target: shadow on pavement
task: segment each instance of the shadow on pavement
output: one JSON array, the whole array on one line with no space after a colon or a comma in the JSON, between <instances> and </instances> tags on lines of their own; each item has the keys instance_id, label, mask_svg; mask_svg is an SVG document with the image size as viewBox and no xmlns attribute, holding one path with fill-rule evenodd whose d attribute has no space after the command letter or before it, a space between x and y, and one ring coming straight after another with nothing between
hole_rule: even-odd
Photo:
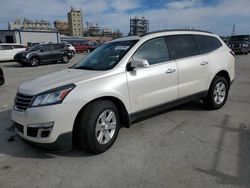
<instances>
[{"instance_id":1,"label":"shadow on pavement","mask_svg":"<svg viewBox=\"0 0 250 188\"><path fill-rule=\"evenodd\" d=\"M207 169L195 168L196 170L208 175L216 177L217 182L221 184L230 184L235 186L239 186L250 187L250 132L250 124L247 125L243 123L240 123L237 128L231 128L229 125L229 121L230 119L228 115L225 115L224 119L221 126L215 126L220 128L221 130L218 143L216 147L217 149L214 155L214 159L213 161L210 169ZM220 162L222 157L221 157L223 152L226 152L226 150L223 146L224 143L226 138L226 134L229 132L233 132L238 134L238 139L239 153L236 154L232 153L230 154L236 155L236 156L238 160L238 169L237 176L233 176L220 171L219 168Z\"/></svg>"}]
</instances>

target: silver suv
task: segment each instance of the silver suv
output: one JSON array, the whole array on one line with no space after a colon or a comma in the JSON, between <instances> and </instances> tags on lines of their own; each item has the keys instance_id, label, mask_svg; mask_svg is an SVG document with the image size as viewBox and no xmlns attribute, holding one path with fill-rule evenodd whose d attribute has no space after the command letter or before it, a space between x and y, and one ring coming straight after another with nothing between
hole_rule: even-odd
<instances>
[{"instance_id":1,"label":"silver suv","mask_svg":"<svg viewBox=\"0 0 250 188\"><path fill-rule=\"evenodd\" d=\"M212 109L218 109L224 105L227 99L230 85L234 79L234 68L235 60L232 52L217 35L208 32L198 31L172 30L145 34L141 36L120 38L102 45L73 67L69 69L51 74L23 83L18 89L15 100L15 105L12 111L12 119L19 135L33 144L57 149L63 146L71 146L73 139L77 141L84 149L96 154L106 151L116 140L120 127L128 127L132 122L148 115L188 101L201 98Z\"/></svg>"}]
</instances>

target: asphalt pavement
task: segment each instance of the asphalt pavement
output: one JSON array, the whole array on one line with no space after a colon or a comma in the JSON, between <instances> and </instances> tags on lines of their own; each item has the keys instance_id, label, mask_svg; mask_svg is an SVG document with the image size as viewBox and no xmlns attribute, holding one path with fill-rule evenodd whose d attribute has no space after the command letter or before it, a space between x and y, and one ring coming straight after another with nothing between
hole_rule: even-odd
<instances>
[{"instance_id":1,"label":"asphalt pavement","mask_svg":"<svg viewBox=\"0 0 250 188\"><path fill-rule=\"evenodd\" d=\"M79 149L68 151L52 152L33 147L25 143L18 137L14 137L14 141L8 142L9 136L15 134L10 128L10 111L13 105L13 101L18 85L25 81L30 80L39 76L67 68L83 58L82 54L74 57L69 64L53 64L36 67L22 67L14 62L0 62L0 66L4 71L6 79L6 84L0 87L0 188L7 188L15 187L22 188L79 187L100 187L115 188L132 187L153 188L157 187L178 188L217 188L250 187L250 55L236 56L236 79L231 88L228 100L223 108L213 111L207 110L198 100L170 110L132 125L129 129L125 128L121 129L115 144L106 152L100 155L91 155Z\"/></svg>"}]
</instances>

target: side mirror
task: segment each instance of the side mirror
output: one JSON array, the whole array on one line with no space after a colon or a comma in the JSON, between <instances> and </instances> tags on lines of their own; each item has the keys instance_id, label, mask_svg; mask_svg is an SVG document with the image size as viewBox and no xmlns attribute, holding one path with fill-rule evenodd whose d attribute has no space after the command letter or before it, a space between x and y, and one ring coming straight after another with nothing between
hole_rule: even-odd
<instances>
[{"instance_id":1,"label":"side mirror","mask_svg":"<svg viewBox=\"0 0 250 188\"><path fill-rule=\"evenodd\" d=\"M128 69L126 70L131 71L137 68L149 68L149 62L145 59L133 59L128 63L127 68Z\"/></svg>"}]
</instances>

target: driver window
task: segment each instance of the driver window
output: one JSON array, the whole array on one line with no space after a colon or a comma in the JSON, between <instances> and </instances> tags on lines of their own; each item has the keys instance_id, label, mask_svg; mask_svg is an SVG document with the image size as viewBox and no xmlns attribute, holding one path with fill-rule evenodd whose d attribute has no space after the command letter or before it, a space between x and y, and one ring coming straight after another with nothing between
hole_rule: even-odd
<instances>
[{"instance_id":1,"label":"driver window","mask_svg":"<svg viewBox=\"0 0 250 188\"><path fill-rule=\"evenodd\" d=\"M159 63L162 63L170 60L169 54L165 39L162 37L158 38L152 39L146 42L141 45L133 56L134 59L144 59L148 60L149 64L151 65Z\"/></svg>"},{"instance_id":2,"label":"driver window","mask_svg":"<svg viewBox=\"0 0 250 188\"><path fill-rule=\"evenodd\" d=\"M43 47L44 51L50 51L51 49L51 45L47 44L49 45L44 45Z\"/></svg>"}]
</instances>

